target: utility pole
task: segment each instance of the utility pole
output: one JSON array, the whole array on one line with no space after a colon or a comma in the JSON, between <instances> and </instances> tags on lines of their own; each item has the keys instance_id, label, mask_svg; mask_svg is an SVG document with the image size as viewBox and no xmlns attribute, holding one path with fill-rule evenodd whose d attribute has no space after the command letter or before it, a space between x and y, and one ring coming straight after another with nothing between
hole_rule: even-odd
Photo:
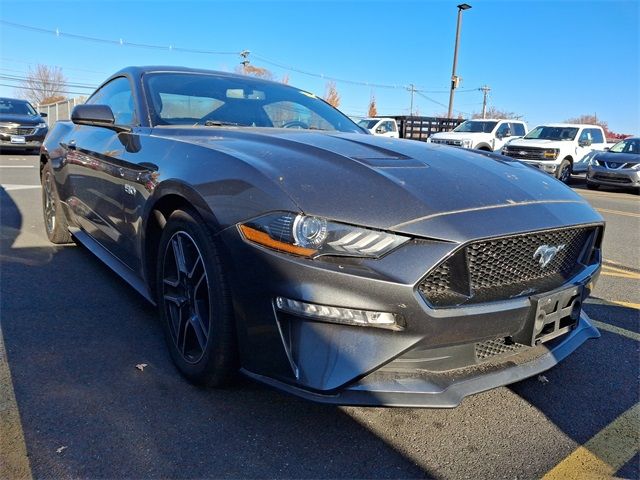
<instances>
[{"instance_id":1,"label":"utility pole","mask_svg":"<svg viewBox=\"0 0 640 480\"><path fill-rule=\"evenodd\" d=\"M462 11L472 8L469 4L464 3L457 5L458 10L457 21L456 35L454 51L453 68L452 67L451 86L449 103L448 112L448 118L452 118L453 109L454 95L455 90L458 86L460 79L456 75L457 58L462 16Z\"/></svg>"},{"instance_id":2,"label":"utility pole","mask_svg":"<svg viewBox=\"0 0 640 480\"><path fill-rule=\"evenodd\" d=\"M414 96L415 90L416 92L414 84L410 84L409 87L409 89L411 93L410 113L411 118L413 115Z\"/></svg>"},{"instance_id":3,"label":"utility pole","mask_svg":"<svg viewBox=\"0 0 640 480\"><path fill-rule=\"evenodd\" d=\"M482 118L485 119L486 117L486 110L488 93L489 93L491 89L489 86L485 85L484 86L479 89L479 90L483 92L483 99L482 114Z\"/></svg>"},{"instance_id":4,"label":"utility pole","mask_svg":"<svg viewBox=\"0 0 640 480\"><path fill-rule=\"evenodd\" d=\"M246 71L246 68L250 61L248 57L251 52L250 51L246 49L240 52L241 59L243 60L239 63L241 64L243 69L243 73L247 72Z\"/></svg>"}]
</instances>

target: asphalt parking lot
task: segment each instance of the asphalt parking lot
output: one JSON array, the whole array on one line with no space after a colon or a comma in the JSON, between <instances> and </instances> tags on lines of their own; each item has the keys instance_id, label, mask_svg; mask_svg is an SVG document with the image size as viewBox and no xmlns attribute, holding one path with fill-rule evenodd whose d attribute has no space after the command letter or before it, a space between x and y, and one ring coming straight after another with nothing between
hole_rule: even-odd
<instances>
[{"instance_id":1,"label":"asphalt parking lot","mask_svg":"<svg viewBox=\"0 0 640 480\"><path fill-rule=\"evenodd\" d=\"M640 352L640 197L630 192L610 190L588 191L580 178L572 186L607 219L603 274L586 311L603 333L600 339L590 341L546 375L467 398L457 409L445 410L332 407L308 403L242 379L225 391L195 388L180 377L169 359L154 309L81 246L54 247L47 242L42 221L37 156L0 155L0 280L1 284L0 375L0 458L13 476L95 478L203 478L425 478L585 478L587 473L639 479Z\"/></svg>"}]
</instances>

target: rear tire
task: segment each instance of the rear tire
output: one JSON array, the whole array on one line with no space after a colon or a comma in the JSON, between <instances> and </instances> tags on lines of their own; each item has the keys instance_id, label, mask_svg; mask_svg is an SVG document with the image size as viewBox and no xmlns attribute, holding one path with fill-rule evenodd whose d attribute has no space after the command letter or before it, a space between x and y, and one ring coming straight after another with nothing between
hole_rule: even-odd
<instances>
[{"instance_id":1,"label":"rear tire","mask_svg":"<svg viewBox=\"0 0 640 480\"><path fill-rule=\"evenodd\" d=\"M61 204L57 191L53 174L50 163L46 162L41 173L42 195L42 202L44 221L46 233L49 241L55 244L64 244L72 242L72 238L68 228L68 223Z\"/></svg>"},{"instance_id":2,"label":"rear tire","mask_svg":"<svg viewBox=\"0 0 640 480\"><path fill-rule=\"evenodd\" d=\"M570 180L571 176L571 164L569 160L565 158L560 164L556 173L556 178L566 184L568 184Z\"/></svg>"},{"instance_id":3,"label":"rear tire","mask_svg":"<svg viewBox=\"0 0 640 480\"><path fill-rule=\"evenodd\" d=\"M225 273L216 240L193 210L175 210L170 216L161 236L158 253L156 282L159 311L169 352L179 371L192 383L217 387L230 383L237 369L237 348L232 304Z\"/></svg>"}]
</instances>

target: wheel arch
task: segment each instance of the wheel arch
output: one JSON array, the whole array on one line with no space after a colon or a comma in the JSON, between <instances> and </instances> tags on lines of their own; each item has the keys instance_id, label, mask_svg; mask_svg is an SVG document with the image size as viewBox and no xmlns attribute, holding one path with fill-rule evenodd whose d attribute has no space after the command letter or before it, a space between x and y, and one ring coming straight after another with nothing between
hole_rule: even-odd
<instances>
[{"instance_id":1,"label":"wheel arch","mask_svg":"<svg viewBox=\"0 0 640 480\"><path fill-rule=\"evenodd\" d=\"M156 298L155 286L156 268L156 260L162 232L170 216L175 210L186 209L194 211L200 218L203 224L215 235L220 231L221 227L215 215L206 202L192 187L183 183L170 181L157 186L152 198L148 201L144 212L140 238L140 246L143 274L153 298Z\"/></svg>"}]
</instances>

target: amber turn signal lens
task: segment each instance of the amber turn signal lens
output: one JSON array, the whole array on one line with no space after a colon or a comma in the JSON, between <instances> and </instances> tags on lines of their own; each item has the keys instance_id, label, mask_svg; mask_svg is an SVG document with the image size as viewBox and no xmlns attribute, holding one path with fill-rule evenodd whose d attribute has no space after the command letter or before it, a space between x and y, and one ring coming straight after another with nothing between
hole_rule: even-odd
<instances>
[{"instance_id":1,"label":"amber turn signal lens","mask_svg":"<svg viewBox=\"0 0 640 480\"><path fill-rule=\"evenodd\" d=\"M317 253L317 250L302 247L278 241L272 238L266 233L245 225L239 225L240 230L246 239L250 241L264 246L273 249L297 255L309 257Z\"/></svg>"}]
</instances>

